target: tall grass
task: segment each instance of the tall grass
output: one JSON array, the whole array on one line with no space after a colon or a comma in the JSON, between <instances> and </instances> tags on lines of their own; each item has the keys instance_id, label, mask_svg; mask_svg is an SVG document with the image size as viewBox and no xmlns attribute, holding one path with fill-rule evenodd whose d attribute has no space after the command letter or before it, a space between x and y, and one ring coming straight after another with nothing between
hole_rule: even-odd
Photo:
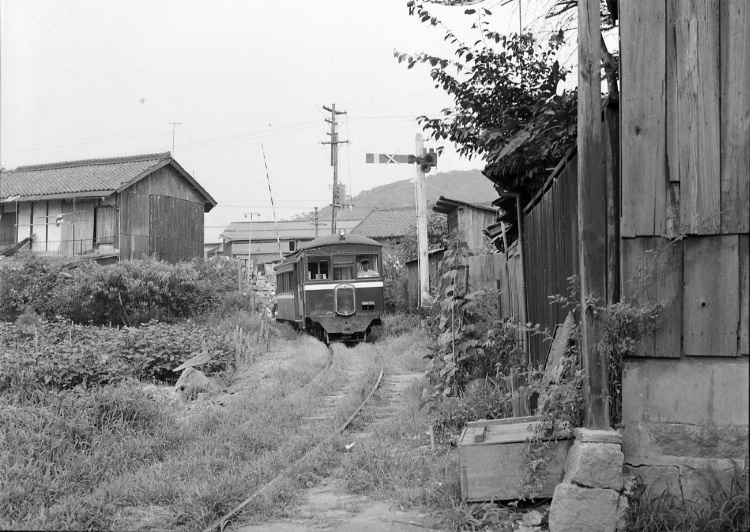
<instances>
[{"instance_id":1,"label":"tall grass","mask_svg":"<svg viewBox=\"0 0 750 532\"><path fill-rule=\"evenodd\" d=\"M325 379L305 388L329 358L322 344L307 344L302 355L270 372L263 383L252 381L250 389L225 399L224 406L208 402L185 404L167 390L130 381L101 389L57 391L39 386L25 387L22 382L0 395L0 511L0 528L25 530L46 529L147 529L200 530L244 499L256 487L270 480L316 443L328 437L323 431L300 430L301 418L309 414L333 384ZM259 515L278 513L291 500L293 489L330 465L330 443L270 494L244 510ZM280 358L292 359L292 352Z\"/></svg>"}]
</instances>

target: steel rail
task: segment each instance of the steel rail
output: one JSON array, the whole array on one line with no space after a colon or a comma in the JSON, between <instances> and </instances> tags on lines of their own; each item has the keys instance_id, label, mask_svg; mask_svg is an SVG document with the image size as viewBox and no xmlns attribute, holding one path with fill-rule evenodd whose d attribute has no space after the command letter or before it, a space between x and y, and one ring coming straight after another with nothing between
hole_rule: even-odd
<instances>
[{"instance_id":1,"label":"steel rail","mask_svg":"<svg viewBox=\"0 0 750 532\"><path fill-rule=\"evenodd\" d=\"M225 515L212 523L202 532L211 532L218 527L223 531L226 521L235 515L242 509L259 496L273 487L295 466L299 464L310 455L314 451L320 448L328 439L320 442L306 451L300 458L290 465L270 481L259 488L251 495ZM375 384L367 396L360 404L342 426L337 429L336 434L339 435L343 433L372 397L379 387L382 381L384 374L384 368L381 361L381 368L379 376ZM331 347L327 346L331 357L328 364L317 374L320 375L332 366L333 358L333 351ZM310 381L315 382L317 378Z\"/></svg>"}]
</instances>

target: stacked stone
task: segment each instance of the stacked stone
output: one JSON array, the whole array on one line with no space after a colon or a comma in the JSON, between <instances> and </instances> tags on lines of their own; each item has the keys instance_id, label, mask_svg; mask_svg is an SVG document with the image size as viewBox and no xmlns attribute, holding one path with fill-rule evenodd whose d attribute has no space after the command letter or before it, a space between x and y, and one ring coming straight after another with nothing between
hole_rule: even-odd
<instances>
[{"instance_id":1,"label":"stacked stone","mask_svg":"<svg viewBox=\"0 0 750 532\"><path fill-rule=\"evenodd\" d=\"M574 430L575 441L567 455L564 480L555 489L549 515L549 532L614 532L624 527L624 514L627 507L627 499L623 494L624 485L623 468L624 456L621 450L621 435L613 430L593 430L580 428Z\"/></svg>"}]
</instances>

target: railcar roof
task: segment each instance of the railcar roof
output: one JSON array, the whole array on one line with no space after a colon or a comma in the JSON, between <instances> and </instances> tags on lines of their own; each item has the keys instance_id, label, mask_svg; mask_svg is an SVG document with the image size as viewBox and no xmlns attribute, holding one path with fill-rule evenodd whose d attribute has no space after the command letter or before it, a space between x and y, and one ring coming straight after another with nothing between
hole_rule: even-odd
<instances>
[{"instance_id":1,"label":"railcar roof","mask_svg":"<svg viewBox=\"0 0 750 532\"><path fill-rule=\"evenodd\" d=\"M332 234L319 237L301 246L298 251L330 245L343 244L357 244L372 245L382 247L382 244L370 238L356 234L346 234L342 237L336 234Z\"/></svg>"},{"instance_id":2,"label":"railcar roof","mask_svg":"<svg viewBox=\"0 0 750 532\"><path fill-rule=\"evenodd\" d=\"M382 244L370 238L361 235L353 234L346 234L342 237L336 234L322 236L306 243L299 248L293 253L285 257L284 261L275 267L276 270L283 265L295 262L302 252L306 250L332 245L349 244L357 244L375 246L382 248Z\"/></svg>"}]
</instances>

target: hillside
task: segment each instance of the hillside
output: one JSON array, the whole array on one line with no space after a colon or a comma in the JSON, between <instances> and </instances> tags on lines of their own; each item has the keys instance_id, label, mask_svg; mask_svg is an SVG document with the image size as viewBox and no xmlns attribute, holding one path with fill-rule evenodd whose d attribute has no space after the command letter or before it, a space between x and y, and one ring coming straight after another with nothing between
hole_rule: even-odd
<instances>
[{"instance_id":1,"label":"hillside","mask_svg":"<svg viewBox=\"0 0 750 532\"><path fill-rule=\"evenodd\" d=\"M464 201L469 203L486 204L490 203L498 197L490 181L477 170L455 171L427 175L425 180L427 200L428 204L433 203L441 196ZM385 209L412 206L416 206L414 185L414 181L409 179L378 186L361 192L353 198L353 209L342 209L339 215L339 219L361 219L373 208ZM319 216L324 220L330 218L330 207L326 207L319 210ZM307 219L311 215L304 213L295 219Z\"/></svg>"}]
</instances>

